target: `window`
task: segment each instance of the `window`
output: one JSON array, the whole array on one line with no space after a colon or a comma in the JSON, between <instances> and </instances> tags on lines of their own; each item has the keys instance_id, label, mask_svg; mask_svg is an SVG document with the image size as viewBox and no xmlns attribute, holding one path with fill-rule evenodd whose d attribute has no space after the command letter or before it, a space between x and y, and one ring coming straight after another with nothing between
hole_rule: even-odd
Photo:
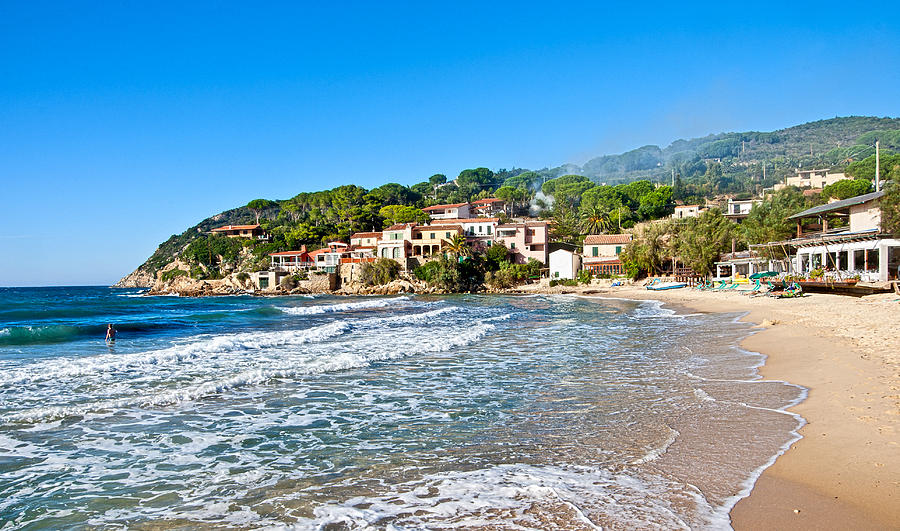
<instances>
[{"instance_id":1,"label":"window","mask_svg":"<svg viewBox=\"0 0 900 531\"><path fill-rule=\"evenodd\" d=\"M448 240L451 236L449 235L451 234L450 232L446 232L445 235L445 236Z\"/></svg>"},{"instance_id":2,"label":"window","mask_svg":"<svg viewBox=\"0 0 900 531\"><path fill-rule=\"evenodd\" d=\"M510 249L515 249L516 247L515 242L511 242L510 245Z\"/></svg>"},{"instance_id":3,"label":"window","mask_svg":"<svg viewBox=\"0 0 900 531\"><path fill-rule=\"evenodd\" d=\"M490 235L492 234L492 228L489 224L487 227L487 234Z\"/></svg>"},{"instance_id":4,"label":"window","mask_svg":"<svg viewBox=\"0 0 900 531\"><path fill-rule=\"evenodd\" d=\"M879 249L870 249L866 251L866 271L878 271L879 267Z\"/></svg>"},{"instance_id":5,"label":"window","mask_svg":"<svg viewBox=\"0 0 900 531\"><path fill-rule=\"evenodd\" d=\"M622 249L622 247L620 246L616 246L615 249L615 254L618 255L621 253Z\"/></svg>"},{"instance_id":6,"label":"window","mask_svg":"<svg viewBox=\"0 0 900 531\"><path fill-rule=\"evenodd\" d=\"M431 233L430 235L430 239L435 239L435 233ZM449 236L449 233L448 234Z\"/></svg>"},{"instance_id":7,"label":"window","mask_svg":"<svg viewBox=\"0 0 900 531\"><path fill-rule=\"evenodd\" d=\"M597 246L593 246L592 249L592 255L593 257L597 257L598 255L599 249Z\"/></svg>"},{"instance_id":8,"label":"window","mask_svg":"<svg viewBox=\"0 0 900 531\"><path fill-rule=\"evenodd\" d=\"M484 228L483 226L479 225L478 228L478 232L481 233L483 232Z\"/></svg>"},{"instance_id":9,"label":"window","mask_svg":"<svg viewBox=\"0 0 900 531\"><path fill-rule=\"evenodd\" d=\"M269 280L268 276L260 276L259 279L259 283L260 289L267 289L269 286Z\"/></svg>"}]
</instances>

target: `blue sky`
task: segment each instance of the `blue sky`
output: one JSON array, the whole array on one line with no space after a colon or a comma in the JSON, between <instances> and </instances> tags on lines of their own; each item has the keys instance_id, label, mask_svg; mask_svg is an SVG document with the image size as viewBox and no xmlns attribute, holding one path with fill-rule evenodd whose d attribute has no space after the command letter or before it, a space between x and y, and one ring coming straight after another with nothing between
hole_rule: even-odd
<instances>
[{"instance_id":1,"label":"blue sky","mask_svg":"<svg viewBox=\"0 0 900 531\"><path fill-rule=\"evenodd\" d=\"M0 185L6 231L0 234L0 285L110 284L142 263L161 241L208 216L258 197L279 198L349 183L372 187L389 181L412 185L435 173L455 174L467 167L545 167L721 131L770 130L814 120L847 115L900 116L900 9L888 3L865 9L844 4L796 4L788 8L755 4L616 7L585 3L572 5L449 3L425 5L384 3L304 4L200 3L96 3L0 2Z\"/></svg>"}]
</instances>

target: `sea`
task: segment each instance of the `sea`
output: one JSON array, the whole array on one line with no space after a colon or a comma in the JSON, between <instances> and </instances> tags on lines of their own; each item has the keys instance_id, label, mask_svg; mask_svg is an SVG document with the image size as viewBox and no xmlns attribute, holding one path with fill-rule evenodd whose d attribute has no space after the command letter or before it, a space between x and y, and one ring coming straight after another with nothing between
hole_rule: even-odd
<instances>
[{"instance_id":1,"label":"sea","mask_svg":"<svg viewBox=\"0 0 900 531\"><path fill-rule=\"evenodd\" d=\"M144 295L142 290L99 287L0 288L0 530L39 529L581 529L730 529L729 509L748 493L759 474L795 440L803 419L785 409L804 399L806 390L790 383L761 379L757 371L765 358L738 346L754 330L736 314L693 313L666 308L657 303L571 295L488 295L356 297L315 296L186 298ZM109 322L119 331L113 344L103 341Z\"/></svg>"}]
</instances>

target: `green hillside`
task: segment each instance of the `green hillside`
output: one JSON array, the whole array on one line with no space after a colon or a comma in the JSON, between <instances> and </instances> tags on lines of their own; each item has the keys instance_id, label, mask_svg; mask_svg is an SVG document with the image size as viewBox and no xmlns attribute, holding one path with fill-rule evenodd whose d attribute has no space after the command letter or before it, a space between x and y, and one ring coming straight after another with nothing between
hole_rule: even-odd
<instances>
[{"instance_id":1,"label":"green hillside","mask_svg":"<svg viewBox=\"0 0 900 531\"><path fill-rule=\"evenodd\" d=\"M724 133L674 142L664 148L648 145L625 153L594 158L580 167L572 164L538 170L473 168L464 170L453 180L439 173L410 186L390 183L368 190L353 184L327 190L299 194L289 199L273 201L258 199L206 219L164 242L137 271L153 275L179 256L192 270L183 272L197 278L218 278L230 271L266 268L270 252L296 249L303 245L315 248L330 240L346 240L354 232L377 231L392 224L429 219L421 209L435 204L464 202L496 196L511 204L509 214L535 213L554 220L554 238L577 243L589 219L592 228L629 228L635 224L669 215L676 200L698 202L717 195L749 196L795 172L798 167L846 169L851 176L871 179L874 174L873 142L877 137L883 145L882 176L896 179L900 172L900 147L900 118L848 117L817 121L771 132ZM258 221L271 237L269 241L230 239L208 233L220 225L254 223ZM655 188L653 182L668 184L675 173L675 186Z\"/></svg>"}]
</instances>

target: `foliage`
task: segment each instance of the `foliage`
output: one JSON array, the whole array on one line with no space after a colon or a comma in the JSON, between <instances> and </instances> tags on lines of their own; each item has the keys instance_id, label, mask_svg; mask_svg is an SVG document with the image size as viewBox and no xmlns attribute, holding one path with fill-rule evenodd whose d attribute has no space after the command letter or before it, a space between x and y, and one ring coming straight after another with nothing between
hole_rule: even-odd
<instances>
[{"instance_id":1,"label":"foliage","mask_svg":"<svg viewBox=\"0 0 900 531\"><path fill-rule=\"evenodd\" d=\"M589 284L593 276L590 270L583 269L578 272L577 281L582 284Z\"/></svg>"},{"instance_id":2,"label":"foliage","mask_svg":"<svg viewBox=\"0 0 900 531\"><path fill-rule=\"evenodd\" d=\"M737 236L738 230L736 225L722 215L718 209L710 209L696 218L688 218L679 231L675 248L681 261L695 272L703 276L708 276L713 269L714 265L720 254L730 249L733 241Z\"/></svg>"},{"instance_id":3,"label":"foliage","mask_svg":"<svg viewBox=\"0 0 900 531\"><path fill-rule=\"evenodd\" d=\"M879 161L879 172L882 180L892 180L896 182L900 181L900 153L896 154L886 150L881 150ZM859 179L865 179L873 181L875 174L875 155L873 154L864 159L850 164L844 170L847 175Z\"/></svg>"},{"instance_id":4,"label":"foliage","mask_svg":"<svg viewBox=\"0 0 900 531\"><path fill-rule=\"evenodd\" d=\"M841 200L865 194L871 192L873 188L873 182L866 179L845 179L824 187L822 191L822 195L827 198L831 198Z\"/></svg>"},{"instance_id":5,"label":"foliage","mask_svg":"<svg viewBox=\"0 0 900 531\"><path fill-rule=\"evenodd\" d=\"M250 275L246 272L241 272L236 275L236 279L241 282L245 282L250 279Z\"/></svg>"},{"instance_id":6,"label":"foliage","mask_svg":"<svg viewBox=\"0 0 900 531\"><path fill-rule=\"evenodd\" d=\"M397 205L392 204L381 208L379 211L379 215L384 218L383 227L388 227L396 224L416 222L421 223L425 223L430 219L428 214L420 209L411 206Z\"/></svg>"},{"instance_id":7,"label":"foliage","mask_svg":"<svg viewBox=\"0 0 900 531\"><path fill-rule=\"evenodd\" d=\"M885 189L885 193L880 200L882 232L893 235L895 237L900 237L900 180L895 180L887 185Z\"/></svg>"},{"instance_id":8,"label":"foliage","mask_svg":"<svg viewBox=\"0 0 900 531\"><path fill-rule=\"evenodd\" d=\"M169 282L177 277L184 276L188 276L189 274L188 272L181 269L176 268L163 272L160 276L161 282Z\"/></svg>"},{"instance_id":9,"label":"foliage","mask_svg":"<svg viewBox=\"0 0 900 531\"><path fill-rule=\"evenodd\" d=\"M300 282L307 279L308 277L307 275L293 274L295 275L290 275L283 278L280 283L280 286L286 290L291 290L295 289L300 286Z\"/></svg>"},{"instance_id":10,"label":"foliage","mask_svg":"<svg viewBox=\"0 0 900 531\"><path fill-rule=\"evenodd\" d=\"M744 242L751 244L758 244L776 241L780 241L790 238L794 232L794 223L786 218L805 209L806 201L802 193L796 187L787 187L769 196L762 202L754 205L747 217L740 226ZM774 257L784 255L779 249L762 249L762 255Z\"/></svg>"},{"instance_id":11,"label":"foliage","mask_svg":"<svg viewBox=\"0 0 900 531\"><path fill-rule=\"evenodd\" d=\"M665 263L675 256L674 242L678 227L672 220L642 224L635 233L633 239L622 251L620 258L625 265L630 277L637 278L641 272L658 273L662 271Z\"/></svg>"},{"instance_id":12,"label":"foliage","mask_svg":"<svg viewBox=\"0 0 900 531\"><path fill-rule=\"evenodd\" d=\"M256 224L259 224L259 219L262 212L271 208L278 206L276 202L270 200L264 199L254 199L247 204L246 208L250 210L255 214L256 220Z\"/></svg>"},{"instance_id":13,"label":"foliage","mask_svg":"<svg viewBox=\"0 0 900 531\"><path fill-rule=\"evenodd\" d=\"M380 258L372 263L365 263L361 265L359 280L364 284L370 286L387 284L394 280L398 279L401 268L400 264L394 260L386 258Z\"/></svg>"}]
</instances>

